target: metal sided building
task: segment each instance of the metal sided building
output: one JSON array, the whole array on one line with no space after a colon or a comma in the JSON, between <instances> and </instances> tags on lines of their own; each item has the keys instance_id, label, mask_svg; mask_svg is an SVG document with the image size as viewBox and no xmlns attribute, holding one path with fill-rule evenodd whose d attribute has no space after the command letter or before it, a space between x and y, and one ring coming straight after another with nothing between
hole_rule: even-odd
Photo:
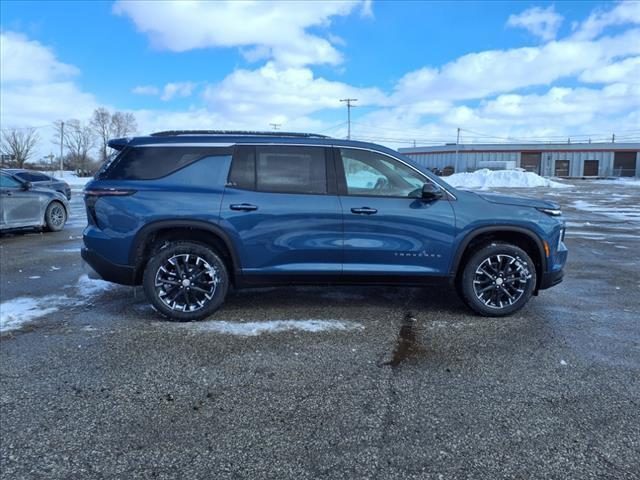
<instances>
[{"instance_id":1,"label":"metal sided building","mask_svg":"<svg viewBox=\"0 0 640 480\"><path fill-rule=\"evenodd\" d=\"M402 148L398 150L417 162L430 168L436 168L447 173L473 171L484 168L494 169L510 169L519 167L543 176L576 177L608 177L613 176L640 177L640 143L587 143L541 144L468 144L421 147Z\"/></svg>"}]
</instances>

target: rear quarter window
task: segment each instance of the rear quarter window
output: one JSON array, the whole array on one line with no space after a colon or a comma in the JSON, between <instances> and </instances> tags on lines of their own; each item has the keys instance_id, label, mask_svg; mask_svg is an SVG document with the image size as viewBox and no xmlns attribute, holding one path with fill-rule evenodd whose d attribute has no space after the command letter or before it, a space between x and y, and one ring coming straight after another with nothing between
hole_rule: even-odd
<instances>
[{"instance_id":1,"label":"rear quarter window","mask_svg":"<svg viewBox=\"0 0 640 480\"><path fill-rule=\"evenodd\" d=\"M232 150L222 147L175 147L171 146L155 147L131 147L122 152L114 162L100 177L104 179L115 180L152 180L165 177L204 158L212 156L229 155Z\"/></svg>"}]
</instances>

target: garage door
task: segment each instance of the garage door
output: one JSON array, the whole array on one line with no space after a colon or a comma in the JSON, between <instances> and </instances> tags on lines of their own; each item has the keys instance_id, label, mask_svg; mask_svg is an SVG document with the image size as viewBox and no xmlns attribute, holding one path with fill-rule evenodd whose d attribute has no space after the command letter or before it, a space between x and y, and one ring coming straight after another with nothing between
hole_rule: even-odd
<instances>
[{"instance_id":1,"label":"garage door","mask_svg":"<svg viewBox=\"0 0 640 480\"><path fill-rule=\"evenodd\" d=\"M539 175L540 171L541 157L541 153L521 153L521 161L520 166L527 171L533 172Z\"/></svg>"},{"instance_id":2,"label":"garage door","mask_svg":"<svg viewBox=\"0 0 640 480\"><path fill-rule=\"evenodd\" d=\"M563 177L567 177L569 176L569 172L570 162L569 160L556 160L555 165L555 176Z\"/></svg>"},{"instance_id":3,"label":"garage door","mask_svg":"<svg viewBox=\"0 0 640 480\"><path fill-rule=\"evenodd\" d=\"M597 160L585 160L584 163L584 171L583 175L586 176L598 176L599 168L599 161Z\"/></svg>"},{"instance_id":4,"label":"garage door","mask_svg":"<svg viewBox=\"0 0 640 480\"><path fill-rule=\"evenodd\" d=\"M614 169L613 173L615 176L630 177L635 176L636 166L636 160L637 152L615 152L614 161Z\"/></svg>"}]
</instances>

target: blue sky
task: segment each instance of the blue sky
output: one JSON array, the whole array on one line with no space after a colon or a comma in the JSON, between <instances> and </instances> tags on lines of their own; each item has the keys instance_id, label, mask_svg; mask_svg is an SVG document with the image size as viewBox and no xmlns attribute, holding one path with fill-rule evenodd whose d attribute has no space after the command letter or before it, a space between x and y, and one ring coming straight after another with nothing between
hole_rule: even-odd
<instances>
[{"instance_id":1,"label":"blue sky","mask_svg":"<svg viewBox=\"0 0 640 480\"><path fill-rule=\"evenodd\" d=\"M617 132L629 136L640 134L640 2L319 2L247 3L205 2L190 4L167 2L1 2L2 54L2 126L45 125L57 119L77 118L85 122L97 106L134 112L142 133L166 128L269 128L269 123L282 123L282 129L324 131L337 137L345 134L345 110L338 100L346 95L360 99L354 113L354 135L398 146L416 139L420 143L452 140L459 126L468 141L508 138L556 137Z\"/></svg>"}]
</instances>

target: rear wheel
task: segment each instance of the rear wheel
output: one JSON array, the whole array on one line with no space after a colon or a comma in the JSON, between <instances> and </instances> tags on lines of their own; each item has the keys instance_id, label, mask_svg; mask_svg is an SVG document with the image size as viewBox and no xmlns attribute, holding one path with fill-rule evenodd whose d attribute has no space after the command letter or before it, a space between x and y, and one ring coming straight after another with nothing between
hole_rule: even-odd
<instances>
[{"instance_id":1,"label":"rear wheel","mask_svg":"<svg viewBox=\"0 0 640 480\"><path fill-rule=\"evenodd\" d=\"M60 231L63 229L67 219L67 213L65 208L60 202L54 201L49 204L45 212L45 223L49 231Z\"/></svg>"},{"instance_id":2,"label":"rear wheel","mask_svg":"<svg viewBox=\"0 0 640 480\"><path fill-rule=\"evenodd\" d=\"M521 309L528 301L533 293L536 283L536 272L534 263L525 251L514 245L503 243L493 243L483 247L470 257L463 270L459 288L462 297L469 307L481 315L497 317L509 315Z\"/></svg>"},{"instance_id":3,"label":"rear wheel","mask_svg":"<svg viewBox=\"0 0 640 480\"><path fill-rule=\"evenodd\" d=\"M229 284L226 266L219 256L209 247L198 243L185 241L170 244L156 253L148 262L143 275L143 288L150 303L163 315L172 321L189 321L202 319L210 315L221 306L225 299Z\"/></svg>"}]
</instances>

